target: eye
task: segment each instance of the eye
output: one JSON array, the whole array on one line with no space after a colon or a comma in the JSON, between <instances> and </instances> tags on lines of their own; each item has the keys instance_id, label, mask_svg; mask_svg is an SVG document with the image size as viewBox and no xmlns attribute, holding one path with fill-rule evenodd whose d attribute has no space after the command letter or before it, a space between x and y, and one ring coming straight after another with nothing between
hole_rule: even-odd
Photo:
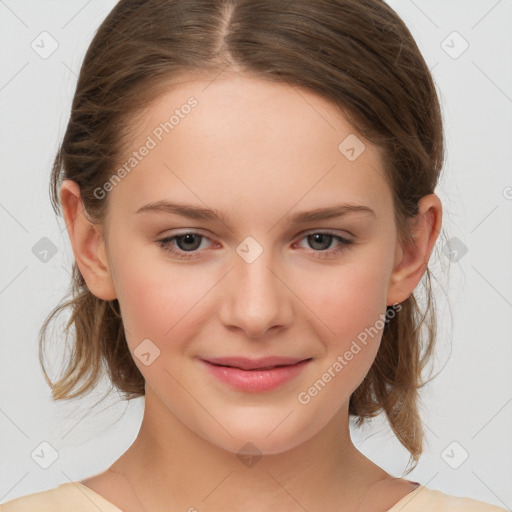
<instances>
[{"instance_id":1,"label":"eye","mask_svg":"<svg viewBox=\"0 0 512 512\"><path fill-rule=\"evenodd\" d=\"M314 249L314 257L322 259L334 257L344 250L346 246L354 243L354 239L348 239L334 233L327 231L313 231L305 234L301 240L306 240L309 245ZM335 249L328 250L333 242L337 242L338 244Z\"/></svg>"},{"instance_id":2,"label":"eye","mask_svg":"<svg viewBox=\"0 0 512 512\"><path fill-rule=\"evenodd\" d=\"M203 240L212 240L198 232L187 232L177 235L173 235L156 241L162 250L180 259L192 259L200 256L193 255L201 248ZM348 245L353 244L354 240L345 238L335 233L327 231L315 231L304 234L300 241L306 240L313 249L314 257L322 259L335 257L339 253ZM329 249L334 241L338 244L334 249Z\"/></svg>"},{"instance_id":3,"label":"eye","mask_svg":"<svg viewBox=\"0 0 512 512\"><path fill-rule=\"evenodd\" d=\"M168 252L181 259L188 259L196 257L191 254L186 254L197 252L197 249L200 247L203 240L210 240L205 236L196 232L189 232L178 235L173 235L157 241L158 245L166 252ZM176 245L179 250L176 250Z\"/></svg>"}]
</instances>

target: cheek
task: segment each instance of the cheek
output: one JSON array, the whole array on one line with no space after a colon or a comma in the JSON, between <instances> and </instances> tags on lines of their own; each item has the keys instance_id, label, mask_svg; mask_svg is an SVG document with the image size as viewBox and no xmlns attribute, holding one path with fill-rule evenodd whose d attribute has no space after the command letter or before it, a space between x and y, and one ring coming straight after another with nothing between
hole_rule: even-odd
<instances>
[{"instance_id":1,"label":"cheek","mask_svg":"<svg viewBox=\"0 0 512 512\"><path fill-rule=\"evenodd\" d=\"M374 324L386 308L387 276L384 269L376 265L372 265L361 262L361 264L351 265L330 271L323 280L312 279L302 293L307 299L307 303L328 328L328 331L334 339L346 341L357 335L366 328Z\"/></svg>"},{"instance_id":2,"label":"cheek","mask_svg":"<svg viewBox=\"0 0 512 512\"><path fill-rule=\"evenodd\" d=\"M328 273L323 280L324 286L310 286L302 292L308 299L308 304L329 329L323 329L320 338L324 346L325 354L316 373L321 388L324 382L327 388L323 400L332 400L336 403L343 403L359 385L369 371L378 351L385 323L387 276L386 269L379 257L379 251L375 251L373 257L356 257L353 264L348 264ZM314 386L314 382L308 383Z\"/></svg>"},{"instance_id":3,"label":"cheek","mask_svg":"<svg viewBox=\"0 0 512 512\"><path fill-rule=\"evenodd\" d=\"M205 273L180 270L179 265L164 261L155 262L150 265L140 265L141 261L157 260L154 256L131 254L116 265L116 289L129 344L132 350L143 339L148 338L154 340L160 348L164 340L174 339L178 340L185 329L190 332L190 322L194 315L194 310L199 311L201 299L209 288L205 278Z\"/></svg>"},{"instance_id":4,"label":"cheek","mask_svg":"<svg viewBox=\"0 0 512 512\"><path fill-rule=\"evenodd\" d=\"M325 355L318 362L314 377L306 382L296 400L303 406L307 406L319 422L326 422L331 418L337 407L346 402L367 374L373 363L379 348L385 322L386 274L378 265L372 267L362 264L349 266L331 274L324 287L313 286L302 291L308 298L308 304L321 320L317 325L328 325L328 330L321 329L323 334L318 336L324 345ZM337 405L330 408L324 406L328 403Z\"/></svg>"},{"instance_id":5,"label":"cheek","mask_svg":"<svg viewBox=\"0 0 512 512\"><path fill-rule=\"evenodd\" d=\"M177 265L155 264L149 267L140 266L136 262L145 260L137 259L125 260L118 270L118 274L123 286L118 298L126 334L126 340L134 361L147 383L155 390L166 390L166 396L183 397L167 405L180 416L179 407L183 407L187 400L179 383L187 381L190 369L187 364L181 364L187 354L194 355L194 344L190 342L200 335L201 321L200 315L204 308L201 302L207 300L207 292L212 286L205 277L205 273L178 271Z\"/></svg>"}]
</instances>

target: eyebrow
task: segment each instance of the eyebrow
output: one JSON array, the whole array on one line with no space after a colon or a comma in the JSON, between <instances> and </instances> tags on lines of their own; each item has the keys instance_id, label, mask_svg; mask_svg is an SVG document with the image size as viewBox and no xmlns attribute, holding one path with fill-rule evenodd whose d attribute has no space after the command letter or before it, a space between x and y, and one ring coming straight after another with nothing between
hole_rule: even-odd
<instances>
[{"instance_id":1,"label":"eyebrow","mask_svg":"<svg viewBox=\"0 0 512 512\"><path fill-rule=\"evenodd\" d=\"M160 200L143 205L135 211L134 214L144 213L161 212L178 215L195 220L207 220L220 221L228 226L229 218L225 216L219 211L215 209L205 208L190 205L174 203L164 200ZM321 221L344 216L348 214L357 213L365 213L376 217L376 213L369 206L354 204L342 204L329 207L319 208L307 211L296 212L288 217L289 224Z\"/></svg>"}]
</instances>

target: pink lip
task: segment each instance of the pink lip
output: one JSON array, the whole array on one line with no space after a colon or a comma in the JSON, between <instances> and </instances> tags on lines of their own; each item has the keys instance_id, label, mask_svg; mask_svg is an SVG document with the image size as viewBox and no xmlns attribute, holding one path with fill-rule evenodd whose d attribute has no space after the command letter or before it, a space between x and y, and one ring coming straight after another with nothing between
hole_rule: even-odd
<instances>
[{"instance_id":1,"label":"pink lip","mask_svg":"<svg viewBox=\"0 0 512 512\"><path fill-rule=\"evenodd\" d=\"M291 380L299 374L311 359L307 359L280 357L269 357L258 359L252 359L237 357L231 357L229 358L209 358L208 360L200 359L206 366L210 372L220 380L236 388L244 391L253 392L269 391L283 385Z\"/></svg>"},{"instance_id":2,"label":"pink lip","mask_svg":"<svg viewBox=\"0 0 512 512\"><path fill-rule=\"evenodd\" d=\"M255 359L243 357L228 357L208 358L202 359L213 364L238 368L244 370L266 369L271 367L289 365L293 365L305 359L303 358L295 358L279 356L271 356Z\"/></svg>"}]
</instances>

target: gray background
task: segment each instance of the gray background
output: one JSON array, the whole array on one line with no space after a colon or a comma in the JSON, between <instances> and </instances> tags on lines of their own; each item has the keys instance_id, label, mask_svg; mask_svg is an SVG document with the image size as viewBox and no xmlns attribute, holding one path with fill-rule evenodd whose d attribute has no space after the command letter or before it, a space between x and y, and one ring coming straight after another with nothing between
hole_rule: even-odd
<instances>
[{"instance_id":1,"label":"gray background","mask_svg":"<svg viewBox=\"0 0 512 512\"><path fill-rule=\"evenodd\" d=\"M439 338L434 370L442 373L423 390L422 416L427 436L424 454L417 468L406 477L449 494L472 497L510 509L512 505L512 376L512 168L512 0L391 0L391 4L409 26L434 74L443 106L447 141L447 157L443 178L437 191L444 203L444 240L440 240L430 265L436 277L439 311ZM72 253L62 219L56 218L48 200L48 182L51 164L66 125L78 68L95 30L116 2L112 1L0 0L0 151L1 157L0 220L2 240L0 286L0 503L103 471L128 448L137 434L142 417L143 399L121 403L115 393L91 408L107 388L105 381L90 397L55 405L38 364L37 334L45 316L64 295L69 284ZM356 447L395 477L403 474L408 456L382 417L353 433ZM62 334L55 332L55 369L62 357ZM56 254L41 251L49 245L49 238Z\"/></svg>"}]
</instances>

